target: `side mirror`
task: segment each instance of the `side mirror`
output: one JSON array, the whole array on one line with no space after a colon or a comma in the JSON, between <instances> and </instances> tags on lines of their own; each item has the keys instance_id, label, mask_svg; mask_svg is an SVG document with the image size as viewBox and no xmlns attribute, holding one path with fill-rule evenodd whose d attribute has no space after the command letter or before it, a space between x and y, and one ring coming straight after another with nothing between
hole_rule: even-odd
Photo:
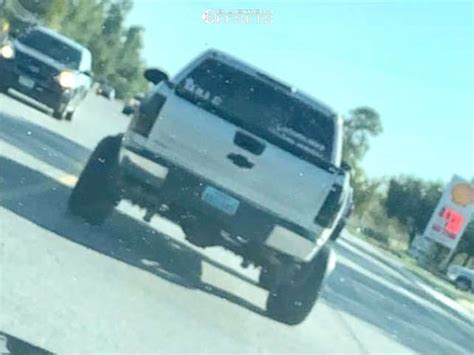
<instances>
[{"instance_id":1,"label":"side mirror","mask_svg":"<svg viewBox=\"0 0 474 355\"><path fill-rule=\"evenodd\" d=\"M149 69L145 70L144 75L145 79L150 82L156 85L163 81L168 81L169 78L167 74L162 71L158 69L152 68L154 69Z\"/></svg>"}]
</instances>

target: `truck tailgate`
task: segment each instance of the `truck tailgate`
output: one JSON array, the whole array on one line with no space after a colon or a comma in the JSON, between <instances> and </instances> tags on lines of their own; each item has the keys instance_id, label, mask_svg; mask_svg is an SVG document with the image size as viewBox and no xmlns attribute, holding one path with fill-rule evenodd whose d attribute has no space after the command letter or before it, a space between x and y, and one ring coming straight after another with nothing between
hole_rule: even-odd
<instances>
[{"instance_id":1,"label":"truck tailgate","mask_svg":"<svg viewBox=\"0 0 474 355\"><path fill-rule=\"evenodd\" d=\"M216 186L232 192L239 198L249 201L309 230L315 229L314 219L336 178L334 174L297 157L271 144L260 139L266 146L261 155L255 155L233 143L236 132L245 132L243 129L193 105L181 98L170 94L147 140L147 149L179 165L188 170L215 182ZM229 153L244 156L253 166L249 168L243 168L234 164L228 157ZM168 110L171 105L174 109Z\"/></svg>"}]
</instances>

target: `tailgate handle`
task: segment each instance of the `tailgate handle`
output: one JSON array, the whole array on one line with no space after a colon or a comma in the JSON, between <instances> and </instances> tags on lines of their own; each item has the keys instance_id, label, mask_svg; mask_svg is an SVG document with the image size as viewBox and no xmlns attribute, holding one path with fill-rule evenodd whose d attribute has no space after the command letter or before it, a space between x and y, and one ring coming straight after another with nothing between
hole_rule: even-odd
<instances>
[{"instance_id":1,"label":"tailgate handle","mask_svg":"<svg viewBox=\"0 0 474 355\"><path fill-rule=\"evenodd\" d=\"M261 155L263 152L265 148L265 144L261 142L255 138L249 135L239 131L237 131L234 137L234 144L245 150L246 150L255 155Z\"/></svg>"},{"instance_id":2,"label":"tailgate handle","mask_svg":"<svg viewBox=\"0 0 474 355\"><path fill-rule=\"evenodd\" d=\"M253 163L248 160L245 156L239 154L233 153L231 153L227 155L227 158L233 162L233 164L242 168L249 169L253 167L254 165Z\"/></svg>"}]
</instances>

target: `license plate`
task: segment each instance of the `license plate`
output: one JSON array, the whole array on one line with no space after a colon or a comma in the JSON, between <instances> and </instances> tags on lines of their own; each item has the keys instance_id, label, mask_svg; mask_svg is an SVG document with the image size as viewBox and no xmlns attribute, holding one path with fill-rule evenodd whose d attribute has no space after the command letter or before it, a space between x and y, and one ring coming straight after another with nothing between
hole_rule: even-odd
<instances>
[{"instance_id":1,"label":"license plate","mask_svg":"<svg viewBox=\"0 0 474 355\"><path fill-rule=\"evenodd\" d=\"M207 186L202 194L202 200L214 207L229 215L234 215L239 207L240 202L236 199L210 186Z\"/></svg>"},{"instance_id":2,"label":"license plate","mask_svg":"<svg viewBox=\"0 0 474 355\"><path fill-rule=\"evenodd\" d=\"M20 76L18 80L19 84L26 87L30 89L34 87L35 83L32 79L22 76Z\"/></svg>"}]
</instances>

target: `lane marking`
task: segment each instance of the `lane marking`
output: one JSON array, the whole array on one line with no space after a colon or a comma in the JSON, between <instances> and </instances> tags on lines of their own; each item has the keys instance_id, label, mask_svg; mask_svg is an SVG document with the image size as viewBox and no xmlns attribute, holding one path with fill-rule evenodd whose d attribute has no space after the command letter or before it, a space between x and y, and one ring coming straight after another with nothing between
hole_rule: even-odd
<instances>
[{"instance_id":1,"label":"lane marking","mask_svg":"<svg viewBox=\"0 0 474 355\"><path fill-rule=\"evenodd\" d=\"M59 177L58 180L61 183L69 187L74 187L78 180L78 178L77 176L68 174L69 175L64 175Z\"/></svg>"}]
</instances>

